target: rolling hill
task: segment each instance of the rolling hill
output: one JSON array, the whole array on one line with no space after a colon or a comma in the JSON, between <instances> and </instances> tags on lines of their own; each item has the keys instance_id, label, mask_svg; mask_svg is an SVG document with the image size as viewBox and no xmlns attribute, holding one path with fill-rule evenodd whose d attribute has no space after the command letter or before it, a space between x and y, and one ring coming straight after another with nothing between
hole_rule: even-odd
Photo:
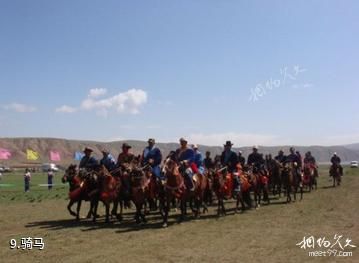
<instances>
[{"instance_id":1,"label":"rolling hill","mask_svg":"<svg viewBox=\"0 0 359 263\"><path fill-rule=\"evenodd\" d=\"M74 162L74 152L81 151L87 146L94 148L94 155L98 158L102 158L101 149L105 147L110 150L113 156L117 156L121 150L121 146L124 141L104 142L72 140L53 138L0 138L0 148L9 150L11 153L11 158L8 160L0 160L1 163L12 166L23 165L34 165L46 162L49 162L49 151L54 150L60 152L61 160L58 164L63 165L67 165ZM359 160L359 144L353 144L348 146L294 146L302 153L310 150L319 162L328 162L333 152L337 152L344 162L348 162L354 160ZM268 147L262 146L259 151L264 154L270 153L275 156L280 148L287 152L290 146L280 146ZM177 143L158 143L157 145L166 156L169 152L179 147ZM133 146L132 151L136 154L140 154L147 143L143 141L133 141L125 141ZM199 145L200 149L203 153L208 150L213 155L222 153L223 147L215 146L209 146ZM38 152L40 157L37 161L28 161L26 158L26 149L31 149ZM251 151L251 147L234 148L235 152L241 150L246 158Z\"/></svg>"}]
</instances>

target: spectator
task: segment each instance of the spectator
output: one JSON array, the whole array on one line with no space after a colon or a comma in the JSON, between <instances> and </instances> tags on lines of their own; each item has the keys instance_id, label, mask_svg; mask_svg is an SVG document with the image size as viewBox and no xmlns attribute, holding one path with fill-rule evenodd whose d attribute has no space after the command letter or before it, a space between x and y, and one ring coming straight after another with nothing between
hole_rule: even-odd
<instances>
[{"instance_id":1,"label":"spectator","mask_svg":"<svg viewBox=\"0 0 359 263\"><path fill-rule=\"evenodd\" d=\"M25 192L31 191L30 190L30 184L31 176L30 169L26 168L24 176Z\"/></svg>"},{"instance_id":2,"label":"spectator","mask_svg":"<svg viewBox=\"0 0 359 263\"><path fill-rule=\"evenodd\" d=\"M51 190L53 186L53 182L54 172L53 173L52 169L49 168L47 173L48 177L48 190Z\"/></svg>"}]
</instances>

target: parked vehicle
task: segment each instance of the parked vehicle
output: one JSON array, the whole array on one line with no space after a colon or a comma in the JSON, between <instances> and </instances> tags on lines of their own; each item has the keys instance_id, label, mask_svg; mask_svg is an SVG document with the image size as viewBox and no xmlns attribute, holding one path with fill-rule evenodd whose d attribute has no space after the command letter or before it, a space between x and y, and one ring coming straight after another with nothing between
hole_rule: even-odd
<instances>
[{"instance_id":1,"label":"parked vehicle","mask_svg":"<svg viewBox=\"0 0 359 263\"><path fill-rule=\"evenodd\" d=\"M353 168L358 168L359 164L359 162L357 161L353 161L350 163L350 167Z\"/></svg>"},{"instance_id":2,"label":"parked vehicle","mask_svg":"<svg viewBox=\"0 0 359 263\"><path fill-rule=\"evenodd\" d=\"M56 165L57 164L51 163L44 163L43 165L42 163L41 169L43 172L47 172L49 170L56 172L60 170L59 169Z\"/></svg>"}]
</instances>

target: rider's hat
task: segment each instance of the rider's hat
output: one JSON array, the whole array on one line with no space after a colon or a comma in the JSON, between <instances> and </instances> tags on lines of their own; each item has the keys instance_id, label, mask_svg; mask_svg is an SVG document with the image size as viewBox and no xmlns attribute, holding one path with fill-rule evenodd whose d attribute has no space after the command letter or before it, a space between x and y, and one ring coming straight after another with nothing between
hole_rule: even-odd
<instances>
[{"instance_id":1,"label":"rider's hat","mask_svg":"<svg viewBox=\"0 0 359 263\"><path fill-rule=\"evenodd\" d=\"M87 152L94 152L92 151L94 150L89 147L85 147L84 151L82 151L86 153Z\"/></svg>"},{"instance_id":2,"label":"rider's hat","mask_svg":"<svg viewBox=\"0 0 359 263\"><path fill-rule=\"evenodd\" d=\"M225 141L227 142L223 145L226 146L233 146L233 142L232 144L231 141Z\"/></svg>"}]
</instances>

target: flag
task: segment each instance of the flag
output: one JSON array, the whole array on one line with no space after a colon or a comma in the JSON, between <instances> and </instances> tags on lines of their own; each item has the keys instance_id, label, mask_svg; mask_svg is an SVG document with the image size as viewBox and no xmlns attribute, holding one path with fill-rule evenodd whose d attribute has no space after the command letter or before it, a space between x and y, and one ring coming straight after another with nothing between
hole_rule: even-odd
<instances>
[{"instance_id":1,"label":"flag","mask_svg":"<svg viewBox=\"0 0 359 263\"><path fill-rule=\"evenodd\" d=\"M11 155L11 152L9 150L2 148L0 148L0 159L5 160L6 160L10 159Z\"/></svg>"},{"instance_id":2,"label":"flag","mask_svg":"<svg viewBox=\"0 0 359 263\"><path fill-rule=\"evenodd\" d=\"M57 151L50 151L50 160L53 161L61 161L60 153Z\"/></svg>"},{"instance_id":3,"label":"flag","mask_svg":"<svg viewBox=\"0 0 359 263\"><path fill-rule=\"evenodd\" d=\"M27 149L26 153L27 155L27 159L30 160L36 160L40 158L38 157L40 157L38 152L28 149Z\"/></svg>"},{"instance_id":4,"label":"flag","mask_svg":"<svg viewBox=\"0 0 359 263\"><path fill-rule=\"evenodd\" d=\"M80 161L84 155L84 153L82 152L77 152L79 151L75 152L74 160Z\"/></svg>"}]
</instances>

